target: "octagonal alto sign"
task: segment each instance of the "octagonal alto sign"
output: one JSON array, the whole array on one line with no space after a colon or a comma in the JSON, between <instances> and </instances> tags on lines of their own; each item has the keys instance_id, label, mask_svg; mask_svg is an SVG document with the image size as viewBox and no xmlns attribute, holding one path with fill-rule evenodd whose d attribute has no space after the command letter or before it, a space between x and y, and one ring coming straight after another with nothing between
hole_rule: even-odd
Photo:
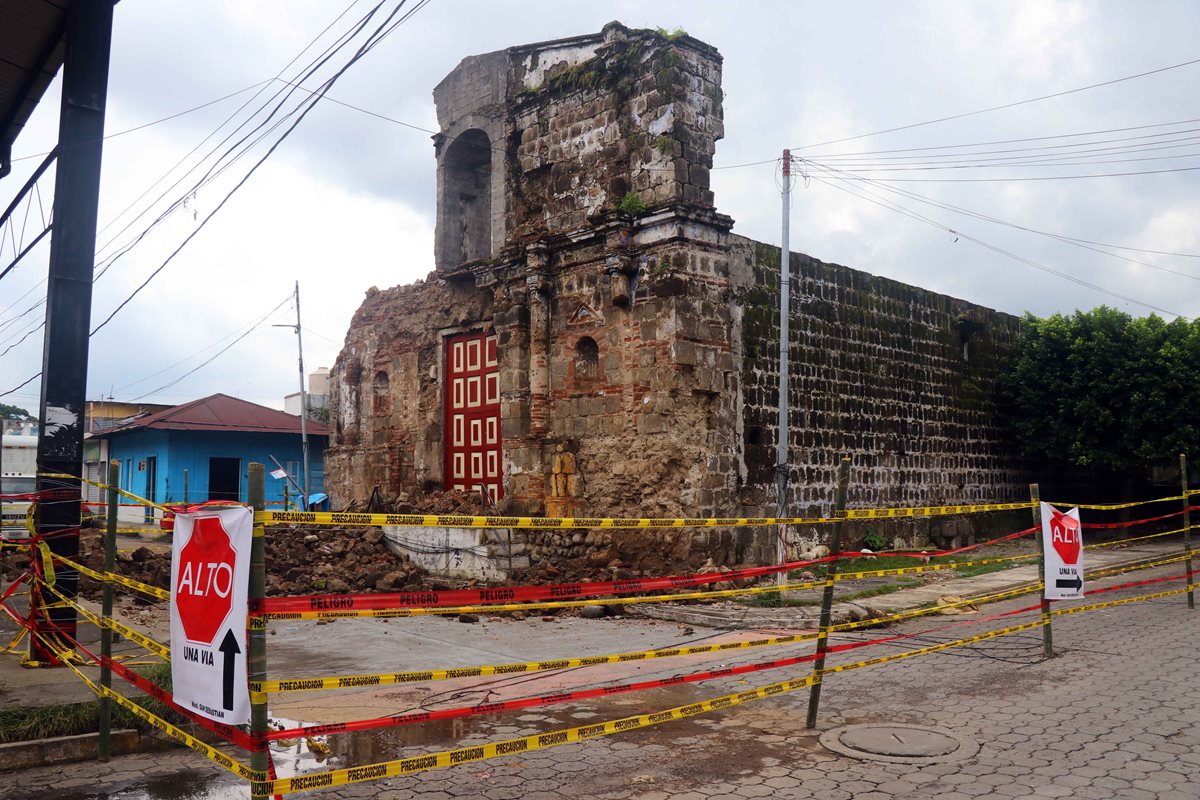
<instances>
[{"instance_id":1,"label":"octagonal alto sign","mask_svg":"<svg viewBox=\"0 0 1200 800\"><path fill-rule=\"evenodd\" d=\"M249 722L249 697L246 673L249 563L253 526L253 511L246 506L209 507L199 513L177 513L173 535L170 620L173 691L175 702L205 717L228 724L243 724Z\"/></svg>"}]
</instances>

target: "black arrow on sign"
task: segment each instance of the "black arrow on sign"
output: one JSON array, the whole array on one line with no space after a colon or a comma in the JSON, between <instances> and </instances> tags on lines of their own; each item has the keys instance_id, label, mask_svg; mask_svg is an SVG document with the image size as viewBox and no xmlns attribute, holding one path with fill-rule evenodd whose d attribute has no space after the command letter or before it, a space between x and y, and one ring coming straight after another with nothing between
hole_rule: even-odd
<instances>
[{"instance_id":1,"label":"black arrow on sign","mask_svg":"<svg viewBox=\"0 0 1200 800\"><path fill-rule=\"evenodd\" d=\"M1065 579L1056 579L1056 588L1072 588L1079 592L1083 585L1083 578L1077 574L1073 580Z\"/></svg>"},{"instance_id":2,"label":"black arrow on sign","mask_svg":"<svg viewBox=\"0 0 1200 800\"><path fill-rule=\"evenodd\" d=\"M223 669L223 708L232 711L233 707L234 672L235 655L242 653L232 629L228 630L218 649L224 654Z\"/></svg>"}]
</instances>

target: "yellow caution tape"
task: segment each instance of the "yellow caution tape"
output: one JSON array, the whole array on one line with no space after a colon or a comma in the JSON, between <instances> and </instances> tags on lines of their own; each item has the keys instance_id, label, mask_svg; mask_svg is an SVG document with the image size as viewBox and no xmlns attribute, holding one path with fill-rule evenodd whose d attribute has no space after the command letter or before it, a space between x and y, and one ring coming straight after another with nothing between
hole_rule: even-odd
<instances>
[{"instance_id":1,"label":"yellow caution tape","mask_svg":"<svg viewBox=\"0 0 1200 800\"><path fill-rule=\"evenodd\" d=\"M251 618L251 629L261 629L262 624L256 625L256 620L268 619L287 620L310 619L377 618L391 618L434 615L452 615L468 613L493 613L497 612L571 608L600 605L650 603L705 599L819 588L831 585L831 581L827 579L804 583L753 587L646 596L630 596L599 598L569 601L551 601L474 605L450 607L423 607L384 609L354 609L335 611L269 612Z\"/></svg>"},{"instance_id":2,"label":"yellow caution tape","mask_svg":"<svg viewBox=\"0 0 1200 800\"><path fill-rule=\"evenodd\" d=\"M482 745L434 753L359 767L335 770L264 782L251 786L252 794L284 794L386 778L532 751L644 728L812 686L819 678L810 676L804 679L784 681L757 688L659 712ZM826 668L821 674L844 671L939 651L1039 627L1046 622L1037 621L902 653Z\"/></svg>"},{"instance_id":3,"label":"yellow caution tape","mask_svg":"<svg viewBox=\"0 0 1200 800\"><path fill-rule=\"evenodd\" d=\"M1033 508L1034 504L1030 501L1007 503L971 504L902 508L848 509L844 512L844 519L879 519L967 514L1007 510L1016 510Z\"/></svg>"},{"instance_id":4,"label":"yellow caution tape","mask_svg":"<svg viewBox=\"0 0 1200 800\"><path fill-rule=\"evenodd\" d=\"M970 644L1039 627L1046 624L1046 620L1040 619L1035 621L1005 628L953 641L930 646L911 651L906 651L852 663L825 668L821 671L822 675L878 665Z\"/></svg>"},{"instance_id":5,"label":"yellow caution tape","mask_svg":"<svg viewBox=\"0 0 1200 800\"><path fill-rule=\"evenodd\" d=\"M491 528L575 529L610 528L630 529L647 528L731 527L818 524L826 524L841 521L833 518L768 517L756 518L575 518L504 516L382 514L339 512L307 512L261 511L255 513L254 522L269 524L289 523L324 525Z\"/></svg>"},{"instance_id":6,"label":"yellow caution tape","mask_svg":"<svg viewBox=\"0 0 1200 800\"><path fill-rule=\"evenodd\" d=\"M1087 504L1045 501L1051 505L1062 507L1077 507L1081 509L1100 510L1116 510L1129 508L1163 502L1185 500L1185 495L1179 495L1146 500L1108 504Z\"/></svg>"},{"instance_id":7,"label":"yellow caution tape","mask_svg":"<svg viewBox=\"0 0 1200 800\"><path fill-rule=\"evenodd\" d=\"M170 591L141 582L112 572L99 572L63 556L55 556L55 559L74 568L83 574L97 581L115 583L126 587L150 597L161 600L170 600Z\"/></svg>"},{"instance_id":8,"label":"yellow caution tape","mask_svg":"<svg viewBox=\"0 0 1200 800\"><path fill-rule=\"evenodd\" d=\"M1050 612L1050 616L1068 615L1123 605L1136 602L1164 598L1190 592L1195 590L1196 585L1190 583L1181 588L1116 600L1071 607L1056 609Z\"/></svg>"},{"instance_id":9,"label":"yellow caution tape","mask_svg":"<svg viewBox=\"0 0 1200 800\"><path fill-rule=\"evenodd\" d=\"M1133 542L1163 537L1184 532L1200 526L1191 526L1158 533L1115 540L1107 542L1102 542L1084 545L1085 550L1104 548L1117 546Z\"/></svg>"},{"instance_id":10,"label":"yellow caution tape","mask_svg":"<svg viewBox=\"0 0 1200 800\"><path fill-rule=\"evenodd\" d=\"M77 603L65 597L52 586L47 586L67 606L73 608L81 615L94 625L100 628L107 627L128 639L138 644L167 661L170 661L170 648L110 617L106 618L93 613Z\"/></svg>"},{"instance_id":11,"label":"yellow caution tape","mask_svg":"<svg viewBox=\"0 0 1200 800\"><path fill-rule=\"evenodd\" d=\"M47 542L43 541L39 541L38 546L41 556L41 563L45 581L52 586L56 583L56 576L53 562L54 558Z\"/></svg>"},{"instance_id":12,"label":"yellow caution tape","mask_svg":"<svg viewBox=\"0 0 1200 800\"><path fill-rule=\"evenodd\" d=\"M47 478L65 479L85 483L106 490L110 490L139 504L159 509L165 511L173 511L168 507L113 486L77 476L64 473L38 473L38 477Z\"/></svg>"},{"instance_id":13,"label":"yellow caution tape","mask_svg":"<svg viewBox=\"0 0 1200 800\"><path fill-rule=\"evenodd\" d=\"M838 572L835 577L839 580L903 575L991 564L1006 563L1031 559L1040 557L1038 553L962 562L950 562L938 564L925 564L917 566L865 571L847 572Z\"/></svg>"},{"instance_id":14,"label":"yellow caution tape","mask_svg":"<svg viewBox=\"0 0 1200 800\"><path fill-rule=\"evenodd\" d=\"M417 756L360 767L342 769L263 782L251 786L251 794L283 794L386 778L528 752L645 728L805 688L814 684L812 676L802 679L785 681L651 714L641 715L482 745Z\"/></svg>"},{"instance_id":15,"label":"yellow caution tape","mask_svg":"<svg viewBox=\"0 0 1200 800\"><path fill-rule=\"evenodd\" d=\"M805 633L743 641L670 648L533 662L520 662L460 668L448 668L398 673L290 679L250 682L251 692L287 692L336 689L433 681L482 676L518 674L648 660L796 643L817 639L818 633Z\"/></svg>"},{"instance_id":16,"label":"yellow caution tape","mask_svg":"<svg viewBox=\"0 0 1200 800\"><path fill-rule=\"evenodd\" d=\"M55 648L47 643L52 652L64 663L98 696L110 698L114 701L174 740L203 754L211 760L238 776L251 781L261 781L267 778L265 773L251 768L192 736L108 687L93 682L87 675L70 663L71 659L65 656L73 655L67 650ZM45 637L38 636L45 641Z\"/></svg>"}]
</instances>

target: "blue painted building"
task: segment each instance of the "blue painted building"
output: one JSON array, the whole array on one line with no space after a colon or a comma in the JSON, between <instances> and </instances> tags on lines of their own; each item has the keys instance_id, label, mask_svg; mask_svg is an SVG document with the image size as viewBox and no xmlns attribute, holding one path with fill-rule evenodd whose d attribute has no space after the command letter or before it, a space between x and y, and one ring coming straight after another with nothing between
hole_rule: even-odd
<instances>
[{"instance_id":1,"label":"blue painted building","mask_svg":"<svg viewBox=\"0 0 1200 800\"><path fill-rule=\"evenodd\" d=\"M124 425L92 435L107 441L107 458L121 462L120 484L123 489L161 504L182 503L186 499L189 504L218 499L247 502L248 465L253 462L265 464L269 473L275 470L272 455L298 484L303 487L301 423L300 417L222 394L217 394L137 418ZM323 492L323 454L328 442L326 426L310 420L308 426L311 494ZM281 503L287 481L267 476L266 495L267 503ZM142 511L127 507L121 517L132 521L144 518ZM289 486L290 499L297 500L297 491Z\"/></svg>"}]
</instances>

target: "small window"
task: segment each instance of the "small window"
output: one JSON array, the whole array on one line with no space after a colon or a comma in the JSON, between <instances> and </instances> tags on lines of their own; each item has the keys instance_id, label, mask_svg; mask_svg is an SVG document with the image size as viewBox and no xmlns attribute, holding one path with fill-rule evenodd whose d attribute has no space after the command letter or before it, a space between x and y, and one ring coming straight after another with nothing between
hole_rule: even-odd
<instances>
[{"instance_id":1,"label":"small window","mask_svg":"<svg viewBox=\"0 0 1200 800\"><path fill-rule=\"evenodd\" d=\"M577 341L575 350L574 369L576 379L582 381L595 380L598 376L598 345L592 337L584 336Z\"/></svg>"}]
</instances>

